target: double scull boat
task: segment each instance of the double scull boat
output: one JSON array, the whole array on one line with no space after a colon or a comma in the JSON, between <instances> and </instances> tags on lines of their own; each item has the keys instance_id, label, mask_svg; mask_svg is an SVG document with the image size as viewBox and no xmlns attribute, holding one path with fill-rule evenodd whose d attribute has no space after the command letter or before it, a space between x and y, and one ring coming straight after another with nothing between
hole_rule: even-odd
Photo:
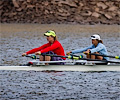
<instances>
[{"instance_id":1,"label":"double scull boat","mask_svg":"<svg viewBox=\"0 0 120 100\"><path fill-rule=\"evenodd\" d=\"M27 70L42 71L120 71L120 64L116 64L108 63L109 64L105 65L104 66L105 62L99 61L95 61L79 60L73 60L57 61L45 61L33 60L28 63L31 66L0 66L0 70L24 70L29 71ZM64 62L67 64L63 65L45 65L45 63L50 63L55 64L53 63L57 63L59 62Z\"/></svg>"},{"instance_id":2,"label":"double scull boat","mask_svg":"<svg viewBox=\"0 0 120 100\"><path fill-rule=\"evenodd\" d=\"M30 56L26 55L26 57L30 57L31 58L35 60L33 60L28 62L27 65L23 66L24 65L20 66L0 66L0 70L28 70L45 71L120 71L120 61L118 60L114 61L116 60L111 60L107 61L105 60L93 59L83 58L83 56L72 55L68 56L54 55L46 54L42 54L43 56L47 56L62 57L66 58L69 60L55 61L39 61L39 57L38 59L34 54L34 56ZM120 56L116 56L100 55L96 55L99 56L105 56L113 58L120 59ZM63 62L66 64L64 65L57 65L54 63L58 63ZM50 65L46 65L47 62Z\"/></svg>"}]
</instances>

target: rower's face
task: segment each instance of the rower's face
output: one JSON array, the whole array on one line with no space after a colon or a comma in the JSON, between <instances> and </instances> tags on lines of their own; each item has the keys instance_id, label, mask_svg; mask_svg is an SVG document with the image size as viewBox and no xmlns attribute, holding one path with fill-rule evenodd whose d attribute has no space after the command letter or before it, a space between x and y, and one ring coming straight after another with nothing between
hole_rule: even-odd
<instances>
[{"instance_id":1,"label":"rower's face","mask_svg":"<svg viewBox=\"0 0 120 100\"><path fill-rule=\"evenodd\" d=\"M99 42L95 39L92 39L92 44L95 45Z\"/></svg>"},{"instance_id":2,"label":"rower's face","mask_svg":"<svg viewBox=\"0 0 120 100\"><path fill-rule=\"evenodd\" d=\"M52 36L47 36L47 41L51 42L52 41L54 40Z\"/></svg>"}]
</instances>

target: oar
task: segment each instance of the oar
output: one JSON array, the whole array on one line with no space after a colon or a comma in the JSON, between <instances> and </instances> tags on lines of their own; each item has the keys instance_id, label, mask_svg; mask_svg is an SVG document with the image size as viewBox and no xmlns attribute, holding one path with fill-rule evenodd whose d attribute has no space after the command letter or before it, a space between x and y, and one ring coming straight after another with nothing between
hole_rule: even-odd
<instances>
[{"instance_id":1,"label":"oar","mask_svg":"<svg viewBox=\"0 0 120 100\"><path fill-rule=\"evenodd\" d=\"M84 58L83 57L82 55L75 57L77 56L70 56L72 55L66 56L58 55L46 54L41 54L39 55L45 56L58 57L66 58L70 59L74 59L79 60L80 58ZM29 57L33 59L40 59L35 56L37 55L28 56L27 54L26 57Z\"/></svg>"},{"instance_id":2,"label":"oar","mask_svg":"<svg viewBox=\"0 0 120 100\"><path fill-rule=\"evenodd\" d=\"M95 59L84 58L80 58L77 60L81 60L94 61L100 61L108 63L116 63L120 64L120 62L116 61L105 60ZM75 57L80 57L77 55L69 54L74 58Z\"/></svg>"},{"instance_id":3,"label":"oar","mask_svg":"<svg viewBox=\"0 0 120 100\"><path fill-rule=\"evenodd\" d=\"M89 55L93 55L98 56L108 57L113 58L120 59L120 56L115 56L105 55L99 54L89 53Z\"/></svg>"},{"instance_id":4,"label":"oar","mask_svg":"<svg viewBox=\"0 0 120 100\"><path fill-rule=\"evenodd\" d=\"M25 57L28 57L34 59L40 59L35 56L37 55L33 55L31 56L25 55Z\"/></svg>"},{"instance_id":5,"label":"oar","mask_svg":"<svg viewBox=\"0 0 120 100\"><path fill-rule=\"evenodd\" d=\"M72 55L66 56L58 55L46 54L40 54L43 56L49 56L53 57L51 56L55 57L59 57L71 59L76 59L77 60L84 57L82 56L84 55L76 56L70 56Z\"/></svg>"},{"instance_id":6,"label":"oar","mask_svg":"<svg viewBox=\"0 0 120 100\"><path fill-rule=\"evenodd\" d=\"M83 58L83 56L82 55L78 56L79 55L72 55L66 56L58 55L46 54L42 54L40 55L46 56L57 57L61 57L71 59L81 60L94 61L101 61L107 63L119 63L120 65L120 62L112 61L103 60L95 59ZM35 56L36 55L31 56L26 55L26 57L29 57L33 59L40 59Z\"/></svg>"}]
</instances>

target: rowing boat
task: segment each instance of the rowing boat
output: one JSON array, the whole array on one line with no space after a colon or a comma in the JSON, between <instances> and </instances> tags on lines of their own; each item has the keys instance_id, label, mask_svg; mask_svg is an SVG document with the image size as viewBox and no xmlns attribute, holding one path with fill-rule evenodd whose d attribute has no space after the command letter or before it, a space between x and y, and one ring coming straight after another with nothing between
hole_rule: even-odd
<instances>
[{"instance_id":1,"label":"rowing boat","mask_svg":"<svg viewBox=\"0 0 120 100\"><path fill-rule=\"evenodd\" d=\"M118 60L117 61L113 60L108 60L110 61L103 60L93 59L83 58L83 56L78 56L74 55L70 56L52 55L46 54L46 55L43 56L47 56L62 57L69 59L70 60L54 61L40 61L38 60L40 59L35 56L30 56L26 55L26 57L28 57L34 59L34 60L28 62L27 65L23 66L0 66L0 70L28 70L43 71L120 71L120 61ZM66 64L64 65L57 65L54 63L58 63L63 62ZM108 56L113 58L120 59L120 57L119 56L115 57L117 56ZM46 65L47 62L50 65ZM104 54L103 56L105 56Z\"/></svg>"},{"instance_id":2,"label":"rowing boat","mask_svg":"<svg viewBox=\"0 0 120 100\"><path fill-rule=\"evenodd\" d=\"M33 60L29 62L34 64L30 66L0 66L0 70L24 70L29 71L27 70L42 71L120 71L120 65L118 64L113 65L109 63L110 64L104 65L95 65L98 63L104 64L105 63L98 61L93 61L95 62L91 61L79 60L74 60L58 61L45 61ZM64 65L45 65L45 63L57 63L60 62L66 62L66 64ZM80 65L75 65L76 62L78 63L78 62L82 64Z\"/></svg>"},{"instance_id":3,"label":"rowing boat","mask_svg":"<svg viewBox=\"0 0 120 100\"><path fill-rule=\"evenodd\" d=\"M40 61L37 59L35 60L30 61L29 60L28 65L37 66L41 66L45 65L45 63L53 64L54 66L54 63L58 63L63 62L66 64L64 65L110 65L113 63L107 63L103 61L96 61L92 60L94 61L80 60L74 60L76 59L72 60L68 60L54 61ZM114 63L119 63L120 65L120 62L114 61ZM109 62L113 62L111 61L109 60Z\"/></svg>"}]
</instances>

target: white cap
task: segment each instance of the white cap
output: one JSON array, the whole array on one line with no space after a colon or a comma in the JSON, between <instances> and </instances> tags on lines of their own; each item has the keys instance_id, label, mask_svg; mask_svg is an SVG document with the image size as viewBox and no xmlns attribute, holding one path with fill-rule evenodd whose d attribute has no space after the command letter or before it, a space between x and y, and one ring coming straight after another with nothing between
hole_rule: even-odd
<instances>
[{"instance_id":1,"label":"white cap","mask_svg":"<svg viewBox=\"0 0 120 100\"><path fill-rule=\"evenodd\" d=\"M95 34L91 36L91 39L96 39L101 40L100 36L96 34Z\"/></svg>"}]
</instances>

